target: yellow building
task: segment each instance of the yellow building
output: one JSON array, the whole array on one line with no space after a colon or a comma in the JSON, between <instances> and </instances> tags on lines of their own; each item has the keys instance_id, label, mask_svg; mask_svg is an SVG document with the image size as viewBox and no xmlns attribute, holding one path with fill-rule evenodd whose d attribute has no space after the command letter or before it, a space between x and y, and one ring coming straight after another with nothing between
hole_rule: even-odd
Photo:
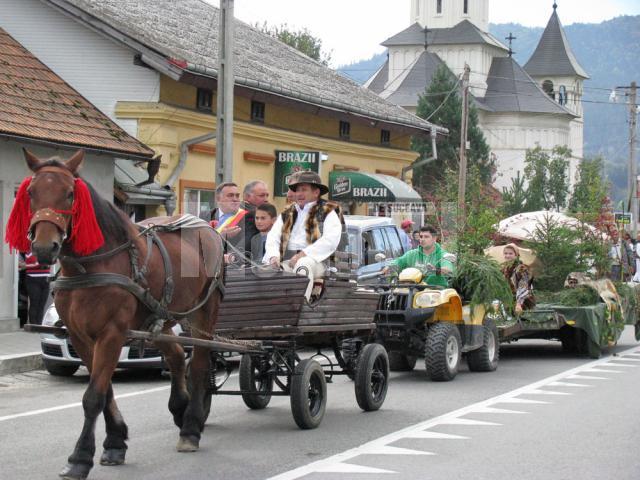
<instances>
[{"instance_id":1,"label":"yellow building","mask_svg":"<svg viewBox=\"0 0 640 480\"><path fill-rule=\"evenodd\" d=\"M233 179L240 187L252 180L263 180L274 191L276 151L317 152L322 179L327 182L332 171L355 171L399 177L402 170L418 157L410 148L411 135L429 135L433 129L446 132L383 99L352 81L273 38L237 20L234 37L234 71L235 75L233 141ZM114 116L119 120L137 123L137 137L163 156L157 182L175 191L178 213L188 212L203 215L210 209L215 185L215 109L216 101L218 9L204 2L193 0L181 1L179 8L170 0L121 0L117 2L86 2L78 0L65 0L59 6L82 23L91 18L90 27L134 50L136 65L146 66L159 75L158 92L150 92L150 102L118 100ZM163 207L147 207L147 214L162 213ZM283 196L273 199L277 207L285 205ZM364 209L352 201L352 211L363 213Z\"/></svg>"}]
</instances>

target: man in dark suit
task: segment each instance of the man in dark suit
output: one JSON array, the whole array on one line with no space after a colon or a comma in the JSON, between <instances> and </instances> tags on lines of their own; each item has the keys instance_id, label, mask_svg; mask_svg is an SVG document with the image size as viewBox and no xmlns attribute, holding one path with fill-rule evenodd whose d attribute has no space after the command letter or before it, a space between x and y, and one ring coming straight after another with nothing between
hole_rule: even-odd
<instances>
[{"instance_id":1,"label":"man in dark suit","mask_svg":"<svg viewBox=\"0 0 640 480\"><path fill-rule=\"evenodd\" d=\"M230 182L226 182L219 185L216 189L215 195L217 207L211 213L211 224L223 237L230 244L244 254L248 254L251 250L251 240L258 232L254 219L254 214L240 207L240 192L237 184Z\"/></svg>"},{"instance_id":2,"label":"man in dark suit","mask_svg":"<svg viewBox=\"0 0 640 480\"><path fill-rule=\"evenodd\" d=\"M255 224L259 233L252 238L251 245L251 257L254 263L261 263L265 253L265 246L267 235L275 222L277 217L277 212L274 205L267 203L263 203L256 208L255 215Z\"/></svg>"}]
</instances>

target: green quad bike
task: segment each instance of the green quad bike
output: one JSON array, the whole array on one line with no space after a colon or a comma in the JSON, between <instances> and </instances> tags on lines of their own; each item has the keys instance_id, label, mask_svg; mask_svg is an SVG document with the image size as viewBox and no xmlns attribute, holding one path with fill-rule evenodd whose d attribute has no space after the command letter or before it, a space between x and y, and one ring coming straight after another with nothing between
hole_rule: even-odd
<instances>
[{"instance_id":1,"label":"green quad bike","mask_svg":"<svg viewBox=\"0 0 640 480\"><path fill-rule=\"evenodd\" d=\"M412 371L419 357L424 357L427 376L433 381L449 381L455 379L464 353L471 371L485 372L497 370L499 355L498 331L492 318L486 315L484 306L477 306L472 310L469 305L464 305L461 295L430 271L424 272L417 268L406 268L387 285L379 287L380 297L375 317L378 342L382 343L389 353L390 369L394 371Z\"/></svg>"}]
</instances>

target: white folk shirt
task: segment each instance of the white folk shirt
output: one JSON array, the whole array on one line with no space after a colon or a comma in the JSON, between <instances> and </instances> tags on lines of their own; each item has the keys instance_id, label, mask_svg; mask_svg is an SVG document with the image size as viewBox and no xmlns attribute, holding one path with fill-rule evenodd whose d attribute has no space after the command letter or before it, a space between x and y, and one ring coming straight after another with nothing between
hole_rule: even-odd
<instances>
[{"instance_id":1,"label":"white folk shirt","mask_svg":"<svg viewBox=\"0 0 640 480\"><path fill-rule=\"evenodd\" d=\"M305 226L310 210L317 202L311 202L300 208L298 204L294 205L297 211L297 217L292 229L288 244L284 250L301 250L309 257L317 262L322 262L335 252L339 244L341 236L342 226L338 216L334 211L330 212L326 217L323 223L322 236L310 245L307 241L307 236ZM280 248L282 236L282 228L283 226L282 215L278 215L278 217L267 237L265 250L264 263L269 263L271 258L275 257L280 259Z\"/></svg>"}]
</instances>

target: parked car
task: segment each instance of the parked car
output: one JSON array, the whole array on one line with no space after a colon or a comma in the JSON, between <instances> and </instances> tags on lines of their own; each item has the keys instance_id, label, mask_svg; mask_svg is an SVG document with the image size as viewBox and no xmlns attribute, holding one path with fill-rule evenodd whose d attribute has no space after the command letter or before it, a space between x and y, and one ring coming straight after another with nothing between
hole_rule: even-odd
<instances>
[{"instance_id":1,"label":"parked car","mask_svg":"<svg viewBox=\"0 0 640 480\"><path fill-rule=\"evenodd\" d=\"M357 272L358 276L380 272L389 261L400 256L405 253L398 228L391 218L384 217L349 215L344 217L349 238L348 251L357 255L357 261L358 267Z\"/></svg>"},{"instance_id":2,"label":"parked car","mask_svg":"<svg viewBox=\"0 0 640 480\"><path fill-rule=\"evenodd\" d=\"M42 357L45 368L51 375L60 376L72 376L83 363L68 337L60 337L50 334L40 334L41 340ZM117 368L162 369L166 368L161 352L151 344L135 341L122 347ZM50 326L64 327L53 302L44 314L43 325ZM179 335L183 332L179 324L173 327L174 334Z\"/></svg>"}]
</instances>

